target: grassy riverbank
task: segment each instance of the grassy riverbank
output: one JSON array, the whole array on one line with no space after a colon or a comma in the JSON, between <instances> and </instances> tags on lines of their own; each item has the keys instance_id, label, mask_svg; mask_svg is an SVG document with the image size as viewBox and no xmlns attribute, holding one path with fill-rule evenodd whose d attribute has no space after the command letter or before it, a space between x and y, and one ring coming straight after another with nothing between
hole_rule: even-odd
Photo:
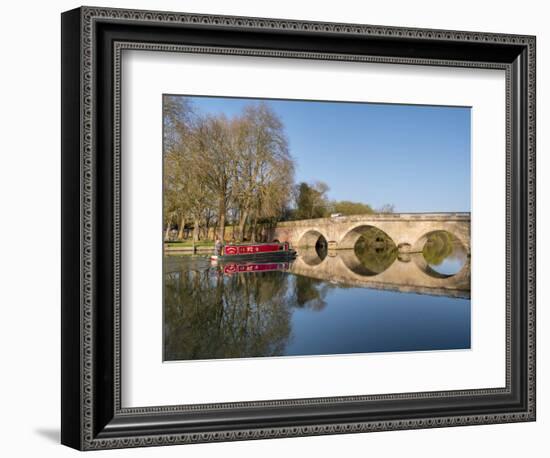
<instances>
[{"instance_id":1,"label":"grassy riverbank","mask_svg":"<svg viewBox=\"0 0 550 458\"><path fill-rule=\"evenodd\" d=\"M166 247L173 248L192 248L193 246L198 247L214 247L214 242L212 241L200 241L193 243L193 241L172 241L168 242L164 242L164 246Z\"/></svg>"},{"instance_id":2,"label":"grassy riverbank","mask_svg":"<svg viewBox=\"0 0 550 458\"><path fill-rule=\"evenodd\" d=\"M164 252L182 252L205 251L212 251L214 248L214 241L199 241L194 243L191 241L171 241L169 242L164 242Z\"/></svg>"}]
</instances>

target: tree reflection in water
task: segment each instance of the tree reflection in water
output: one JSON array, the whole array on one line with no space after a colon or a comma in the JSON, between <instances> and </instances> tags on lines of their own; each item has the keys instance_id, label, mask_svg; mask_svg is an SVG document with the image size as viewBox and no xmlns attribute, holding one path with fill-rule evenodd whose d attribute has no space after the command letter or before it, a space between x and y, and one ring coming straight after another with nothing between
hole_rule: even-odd
<instances>
[{"instance_id":1,"label":"tree reflection in water","mask_svg":"<svg viewBox=\"0 0 550 458\"><path fill-rule=\"evenodd\" d=\"M382 231L373 227L368 227L363 233L356 243L354 249L355 254L363 266L374 275L381 273L391 266L396 259L398 254L397 248L392 240Z\"/></svg>"},{"instance_id":2,"label":"tree reflection in water","mask_svg":"<svg viewBox=\"0 0 550 458\"><path fill-rule=\"evenodd\" d=\"M165 274L164 360L173 360L236 358L281 355L291 336L291 312L293 307L320 311L326 306L325 297L332 285L307 277L289 275L281 271L244 273L224 276L219 268L210 266L204 262L188 270L186 263L188 257L183 257L183 263L179 269L175 264L177 260L171 259L171 272Z\"/></svg>"},{"instance_id":3,"label":"tree reflection in water","mask_svg":"<svg viewBox=\"0 0 550 458\"><path fill-rule=\"evenodd\" d=\"M293 276L295 297L294 305L299 308L306 308L319 311L324 309L327 304L325 300L328 291L334 286L323 281L309 277L303 276Z\"/></svg>"},{"instance_id":4,"label":"tree reflection in water","mask_svg":"<svg viewBox=\"0 0 550 458\"><path fill-rule=\"evenodd\" d=\"M282 272L256 273L231 276L223 276L217 268L207 268L202 270L182 271L166 274L165 283L165 360L184 359L202 359L280 355L290 334L290 316L287 297L288 276Z\"/></svg>"},{"instance_id":5,"label":"tree reflection in water","mask_svg":"<svg viewBox=\"0 0 550 458\"><path fill-rule=\"evenodd\" d=\"M440 274L453 275L460 271L465 264L467 259L467 255L466 251L458 239L448 232L444 231L437 231L427 235L425 244L422 251L423 256L430 267Z\"/></svg>"}]
</instances>

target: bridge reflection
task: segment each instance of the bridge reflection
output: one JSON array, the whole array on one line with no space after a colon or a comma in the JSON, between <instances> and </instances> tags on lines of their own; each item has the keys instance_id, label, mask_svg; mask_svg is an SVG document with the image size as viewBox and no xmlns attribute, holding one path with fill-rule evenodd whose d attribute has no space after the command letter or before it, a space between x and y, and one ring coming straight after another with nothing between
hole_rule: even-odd
<instances>
[{"instance_id":1,"label":"bridge reflection","mask_svg":"<svg viewBox=\"0 0 550 458\"><path fill-rule=\"evenodd\" d=\"M460 261L461 269L452 275L440 272L429 263L422 252L397 254L397 250L390 255L386 254L385 258L381 261L366 263L357 251L352 249L323 251L312 249L297 249L299 257L289 266L289 271L295 274L346 285L413 293L462 298L470 298L470 257L464 253Z\"/></svg>"}]
</instances>

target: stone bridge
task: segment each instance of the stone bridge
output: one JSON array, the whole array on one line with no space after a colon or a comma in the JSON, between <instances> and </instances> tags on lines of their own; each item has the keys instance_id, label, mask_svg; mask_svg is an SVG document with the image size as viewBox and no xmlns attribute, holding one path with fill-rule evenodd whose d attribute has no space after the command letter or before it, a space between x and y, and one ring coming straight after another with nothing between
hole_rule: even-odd
<instances>
[{"instance_id":1,"label":"stone bridge","mask_svg":"<svg viewBox=\"0 0 550 458\"><path fill-rule=\"evenodd\" d=\"M464 247L467 253L470 254L470 213L393 213L391 214L372 214L323 218L284 222L278 223L276 227L269 229L266 235L269 240L288 241L293 247L314 247L319 240L326 240L329 249L353 249L357 241L364 231L372 227L379 229L389 236L401 251L420 252L424 246L427 236L431 233L438 231L446 231L456 237Z\"/></svg>"},{"instance_id":2,"label":"stone bridge","mask_svg":"<svg viewBox=\"0 0 550 458\"><path fill-rule=\"evenodd\" d=\"M460 271L453 275L443 275L433 270L426 262L422 253L414 253L399 256L386 270L376 274L368 273L355 254L353 250L340 250L331 252L322 260L314 249L298 249L298 257L290 266L290 271L295 274L347 285L411 293L463 298L470 298L470 258L465 255L464 264Z\"/></svg>"}]
</instances>

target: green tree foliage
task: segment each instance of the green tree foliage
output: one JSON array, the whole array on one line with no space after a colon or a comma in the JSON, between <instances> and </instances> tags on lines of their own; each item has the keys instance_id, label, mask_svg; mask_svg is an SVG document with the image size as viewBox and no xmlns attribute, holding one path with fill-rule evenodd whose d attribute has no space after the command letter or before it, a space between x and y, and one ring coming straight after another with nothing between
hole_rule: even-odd
<instances>
[{"instance_id":1,"label":"green tree foliage","mask_svg":"<svg viewBox=\"0 0 550 458\"><path fill-rule=\"evenodd\" d=\"M304 219L319 218L328 216L330 206L327 195L329 188L326 183L320 181L310 184L303 182L299 183L295 188L295 198L296 208L294 214L294 219Z\"/></svg>"},{"instance_id":2,"label":"green tree foliage","mask_svg":"<svg viewBox=\"0 0 550 458\"><path fill-rule=\"evenodd\" d=\"M368 214L374 213L373 209L367 204L362 203L358 202L346 201L338 201L333 203L333 208L335 213L339 213L345 216L353 215Z\"/></svg>"}]
</instances>

